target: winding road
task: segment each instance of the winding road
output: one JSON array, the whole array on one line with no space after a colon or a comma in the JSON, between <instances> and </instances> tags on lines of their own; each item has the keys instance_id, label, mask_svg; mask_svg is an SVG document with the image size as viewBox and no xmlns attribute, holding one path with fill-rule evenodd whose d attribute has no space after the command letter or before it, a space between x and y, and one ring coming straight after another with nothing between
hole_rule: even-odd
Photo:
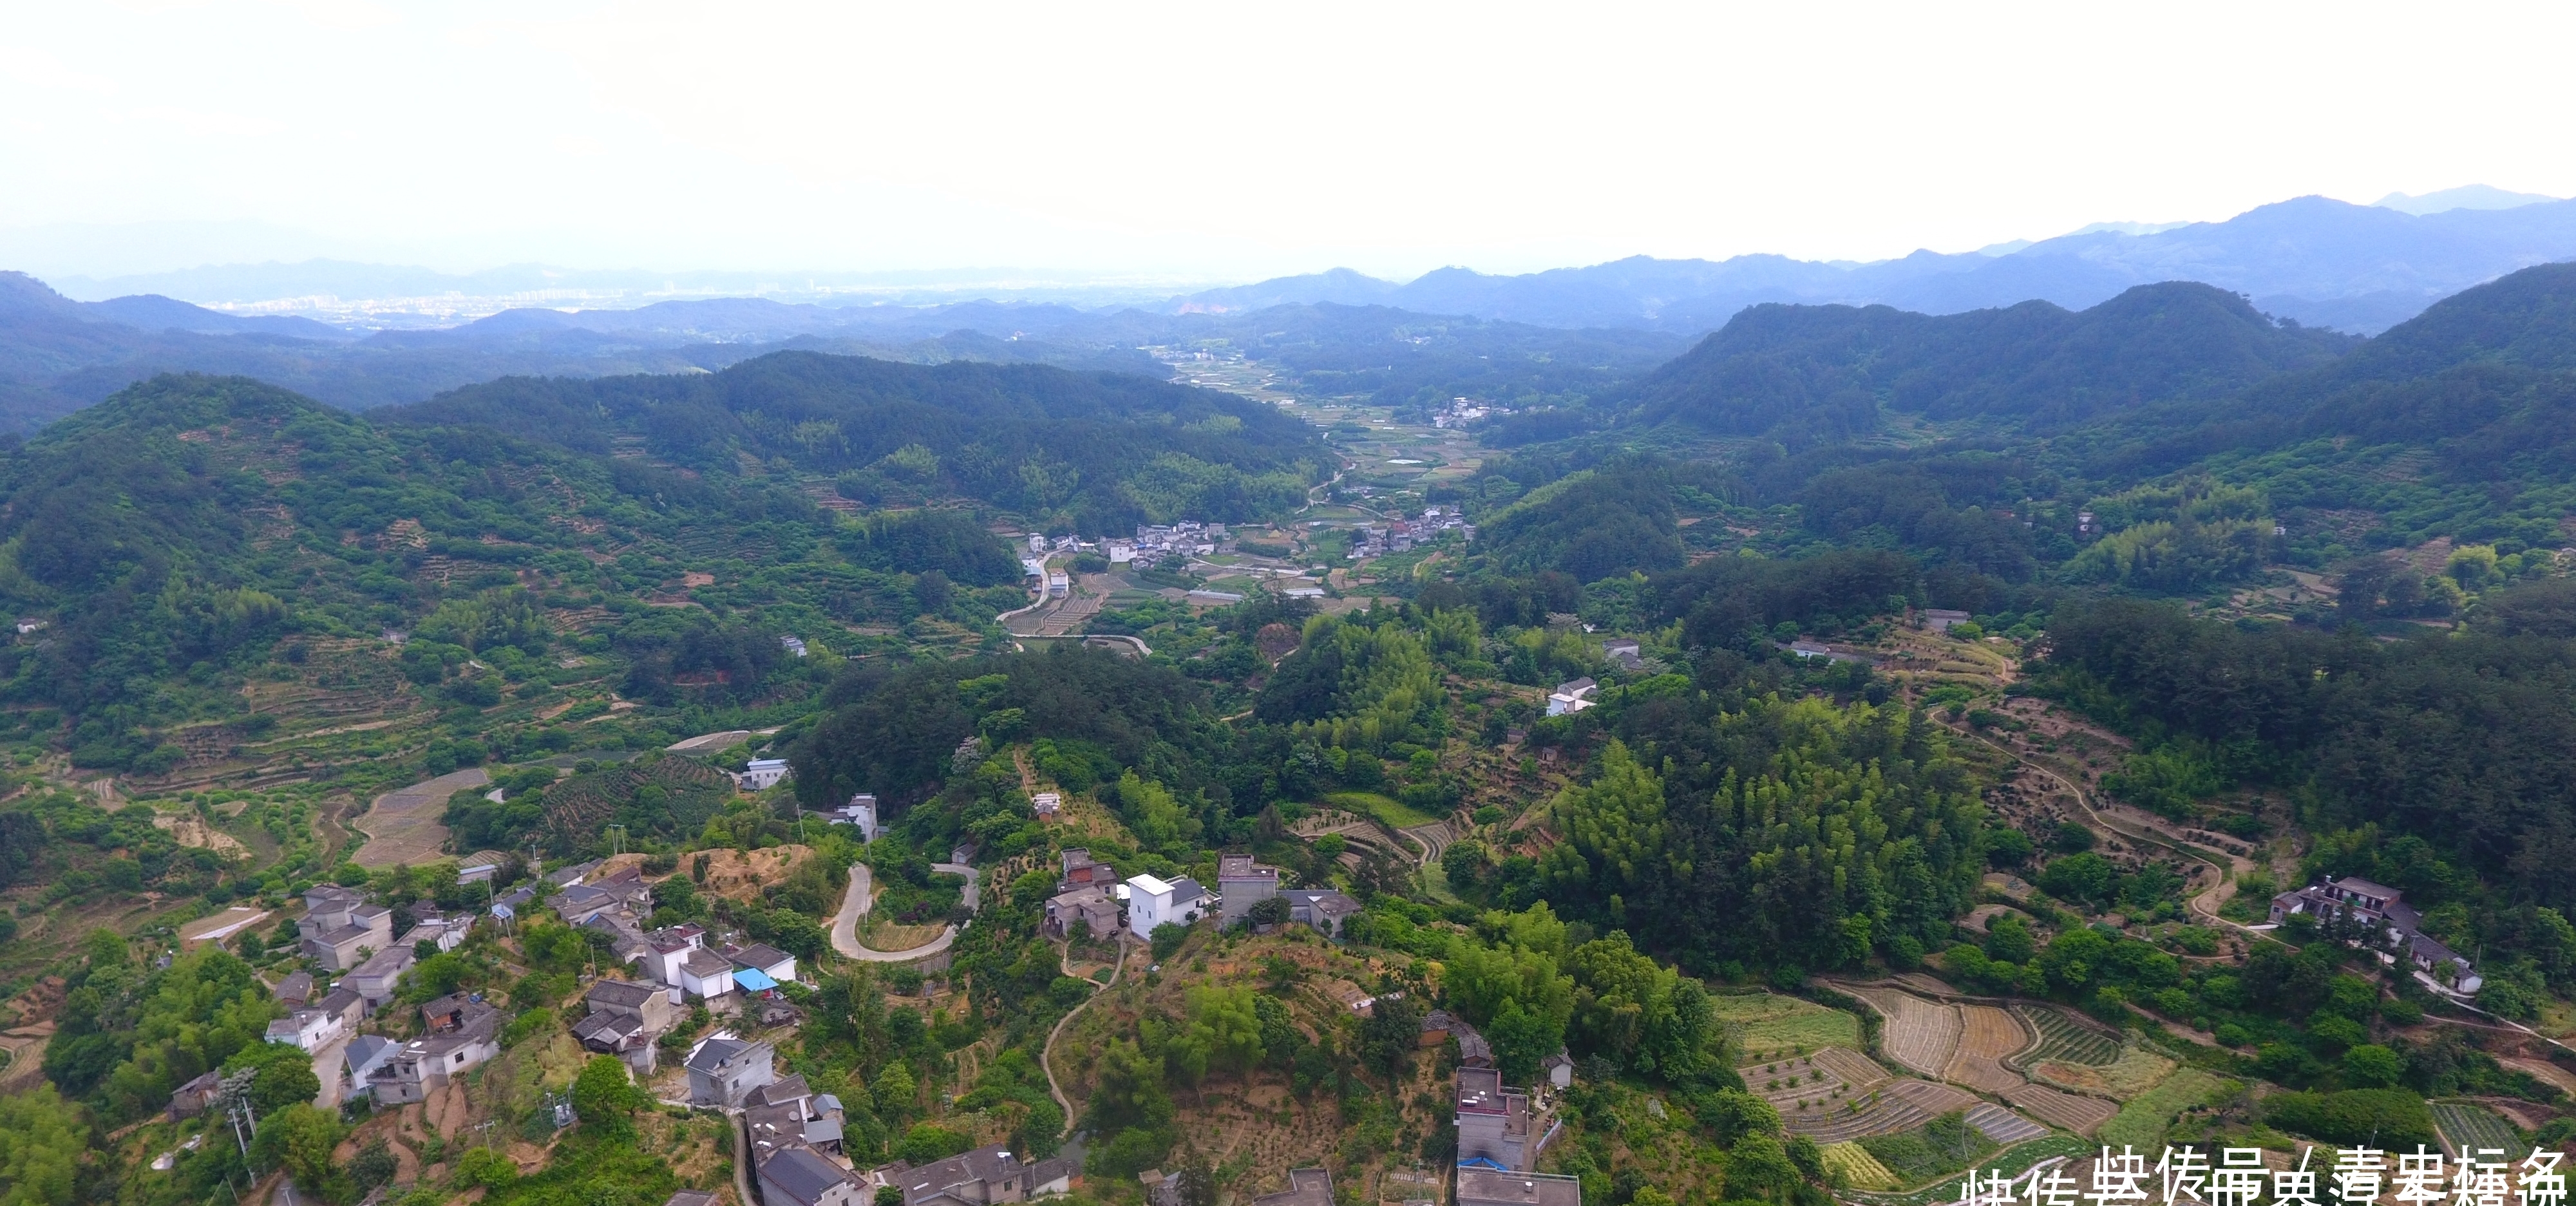
<instances>
[{"instance_id":1,"label":"winding road","mask_svg":"<svg viewBox=\"0 0 2576 1206\"><path fill-rule=\"evenodd\" d=\"M850 868L850 881L840 910L833 919L830 937L834 950L842 956L859 961L887 963L916 961L944 952L952 946L960 928L956 923L948 925L940 936L926 945L902 951L879 951L859 944L856 934L857 923L872 907L872 872L864 863L854 863ZM970 911L980 910L980 885L978 871L964 864L933 863L933 871L965 877L964 902Z\"/></svg>"}]
</instances>

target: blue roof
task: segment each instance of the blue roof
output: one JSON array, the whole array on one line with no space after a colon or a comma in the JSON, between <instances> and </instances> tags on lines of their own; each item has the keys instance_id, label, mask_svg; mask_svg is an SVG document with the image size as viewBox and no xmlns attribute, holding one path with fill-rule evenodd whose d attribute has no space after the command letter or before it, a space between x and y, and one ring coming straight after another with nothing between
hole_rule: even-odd
<instances>
[{"instance_id":1,"label":"blue roof","mask_svg":"<svg viewBox=\"0 0 2576 1206\"><path fill-rule=\"evenodd\" d=\"M735 968L733 975L733 980L736 986L748 992L759 992L777 988L777 982L767 974L755 968Z\"/></svg>"}]
</instances>

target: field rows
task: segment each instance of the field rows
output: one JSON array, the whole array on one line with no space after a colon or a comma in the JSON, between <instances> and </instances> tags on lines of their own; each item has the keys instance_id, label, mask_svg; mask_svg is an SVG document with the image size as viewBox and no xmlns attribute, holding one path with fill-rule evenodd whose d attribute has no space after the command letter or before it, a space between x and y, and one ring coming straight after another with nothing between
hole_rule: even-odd
<instances>
[{"instance_id":1,"label":"field rows","mask_svg":"<svg viewBox=\"0 0 2576 1206\"><path fill-rule=\"evenodd\" d=\"M2000 1007L1969 1004L1952 1007L1962 1019L1962 1030L1955 1054L1945 1073L1945 1079L1986 1092L1999 1093L2026 1083L2022 1077L2007 1069L2002 1061L2028 1046L2032 1037L2012 1013Z\"/></svg>"},{"instance_id":2,"label":"field rows","mask_svg":"<svg viewBox=\"0 0 2576 1206\"><path fill-rule=\"evenodd\" d=\"M2046 1135L2048 1128L1994 1104L1980 1103L1967 1109L1964 1116L1966 1122L1996 1142L2005 1146Z\"/></svg>"},{"instance_id":3,"label":"field rows","mask_svg":"<svg viewBox=\"0 0 2576 1206\"><path fill-rule=\"evenodd\" d=\"M2118 1060L2123 1049L2120 1039L2059 1008L2041 1005L2016 1005L2015 1012L2038 1033L2038 1044L2006 1062L2017 1068L2026 1069L2040 1062L2052 1060L2075 1064L2106 1066Z\"/></svg>"},{"instance_id":4,"label":"field rows","mask_svg":"<svg viewBox=\"0 0 2576 1206\"><path fill-rule=\"evenodd\" d=\"M2437 1102L2429 1104L2435 1122L2446 1147L2454 1158L2460 1158L2463 1153L2491 1149L2512 1155L2523 1143L2520 1133L2509 1123L2491 1111L2472 1104L2455 1102Z\"/></svg>"},{"instance_id":5,"label":"field rows","mask_svg":"<svg viewBox=\"0 0 2576 1206\"><path fill-rule=\"evenodd\" d=\"M1999 1094L2018 1108L2043 1121L2068 1130L2089 1134L2113 1117L2119 1107L2110 1101L2068 1093L2044 1086L2026 1083L2003 1091Z\"/></svg>"},{"instance_id":6,"label":"field rows","mask_svg":"<svg viewBox=\"0 0 2576 1206\"><path fill-rule=\"evenodd\" d=\"M1899 1065L1931 1078L1943 1077L1957 1053L1964 1025L1957 1007L1924 999L1913 994L1886 988L1854 988L1853 993L1876 1008L1885 1020L1881 1045L1887 1056Z\"/></svg>"},{"instance_id":7,"label":"field rows","mask_svg":"<svg viewBox=\"0 0 2576 1206\"><path fill-rule=\"evenodd\" d=\"M1888 1081L1873 1092L1848 1098L1842 1102L1803 1111L1782 1110L1784 1122L1791 1132L1825 1144L1896 1132L1918 1126L1938 1115L1980 1104L1973 1096L1947 1085L1905 1078Z\"/></svg>"}]
</instances>

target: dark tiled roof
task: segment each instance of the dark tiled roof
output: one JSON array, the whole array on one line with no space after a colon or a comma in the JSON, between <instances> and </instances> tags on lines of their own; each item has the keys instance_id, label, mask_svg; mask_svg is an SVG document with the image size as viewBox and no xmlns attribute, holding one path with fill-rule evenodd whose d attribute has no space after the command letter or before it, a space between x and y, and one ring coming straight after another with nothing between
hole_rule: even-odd
<instances>
[{"instance_id":1,"label":"dark tiled roof","mask_svg":"<svg viewBox=\"0 0 2576 1206\"><path fill-rule=\"evenodd\" d=\"M828 1190L847 1181L845 1172L809 1148L799 1145L784 1148L759 1167L759 1174L762 1180L790 1199L791 1203L770 1202L770 1206L814 1206Z\"/></svg>"}]
</instances>

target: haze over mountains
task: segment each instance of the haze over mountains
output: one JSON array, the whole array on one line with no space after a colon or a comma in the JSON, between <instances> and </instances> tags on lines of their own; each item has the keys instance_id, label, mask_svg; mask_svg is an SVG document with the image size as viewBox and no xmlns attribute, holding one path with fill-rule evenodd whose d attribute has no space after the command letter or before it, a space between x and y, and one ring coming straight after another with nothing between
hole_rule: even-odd
<instances>
[{"instance_id":1,"label":"haze over mountains","mask_svg":"<svg viewBox=\"0 0 2576 1206\"><path fill-rule=\"evenodd\" d=\"M2151 283L2194 282L2251 300L2218 327L2232 340L2276 317L2349 334L2374 334L2463 289L2530 265L2576 259L2576 204L2472 186L2363 207L2311 196L2259 208L2227 221L2168 227L2108 223L2042 242L1852 265L1755 254L1721 261L1638 258L1515 276L1448 267L1400 284L1341 269L1148 301L1125 283L1106 293L1018 288L1006 274L879 274L888 294L825 293L813 281L780 296L822 297L829 305L772 296L704 296L624 308L555 299L459 322L414 312L393 325L217 311L149 291L78 302L23 274L0 276L0 426L27 431L160 371L238 372L350 409L420 401L443 391L509 375L588 377L715 370L773 350L812 350L933 364L959 359L1165 375L1139 347L1215 339L1281 368L1313 392L1365 394L1384 404L1470 394L1541 408L1608 398L1754 305L1887 307L1860 325L1890 336L1920 317L1995 311L1994 322L2086 327L2081 313ZM76 282L83 297L147 283L220 304L308 289L409 296L447 290L445 306L471 313L473 297L596 291L620 297L670 292L677 279L644 272L571 274L524 265L459 277L408 268L321 261L198 269L149 279ZM768 291L759 274L699 274L682 289ZM907 287L956 302L888 305ZM1810 314L1777 321L1831 326L1847 320Z\"/></svg>"}]
</instances>

